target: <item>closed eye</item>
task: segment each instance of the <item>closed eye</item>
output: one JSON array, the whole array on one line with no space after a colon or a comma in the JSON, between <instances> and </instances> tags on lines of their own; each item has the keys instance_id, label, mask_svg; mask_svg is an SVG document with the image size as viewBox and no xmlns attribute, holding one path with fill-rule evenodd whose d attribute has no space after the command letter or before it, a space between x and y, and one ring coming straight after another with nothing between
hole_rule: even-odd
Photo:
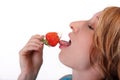
<instances>
[{"instance_id":1,"label":"closed eye","mask_svg":"<svg viewBox=\"0 0 120 80\"><path fill-rule=\"evenodd\" d=\"M88 28L92 30L94 30L94 28L92 26L88 25Z\"/></svg>"}]
</instances>

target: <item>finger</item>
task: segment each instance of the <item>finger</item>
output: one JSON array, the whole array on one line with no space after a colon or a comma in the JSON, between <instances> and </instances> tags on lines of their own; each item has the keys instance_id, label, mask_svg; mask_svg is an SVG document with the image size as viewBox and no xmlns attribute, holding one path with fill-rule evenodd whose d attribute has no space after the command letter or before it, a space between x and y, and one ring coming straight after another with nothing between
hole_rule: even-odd
<instances>
[{"instance_id":1,"label":"finger","mask_svg":"<svg viewBox=\"0 0 120 80\"><path fill-rule=\"evenodd\" d=\"M31 39L28 43L28 44L31 43L35 43L41 45L42 44L43 46L44 43L38 39L34 38L35 39Z\"/></svg>"},{"instance_id":2,"label":"finger","mask_svg":"<svg viewBox=\"0 0 120 80\"><path fill-rule=\"evenodd\" d=\"M43 49L43 45L42 44L30 43L26 45L20 52L21 55L25 55L30 54L34 51L38 51L37 52Z\"/></svg>"},{"instance_id":3,"label":"finger","mask_svg":"<svg viewBox=\"0 0 120 80\"><path fill-rule=\"evenodd\" d=\"M30 40L32 39L36 39L41 40L44 38L44 35L40 35L36 34L37 35L33 35Z\"/></svg>"},{"instance_id":4,"label":"finger","mask_svg":"<svg viewBox=\"0 0 120 80\"><path fill-rule=\"evenodd\" d=\"M39 49L43 46L43 44L39 44L34 42L29 43L27 46L26 44L26 48L33 47L35 47L37 51Z\"/></svg>"},{"instance_id":5,"label":"finger","mask_svg":"<svg viewBox=\"0 0 120 80\"><path fill-rule=\"evenodd\" d=\"M39 40L45 37L42 35L33 35L23 49L21 49L19 53L21 54L25 54L30 53L33 51L39 51L37 50L41 51L40 50L44 48L42 48L43 46L43 42L42 42Z\"/></svg>"}]
</instances>

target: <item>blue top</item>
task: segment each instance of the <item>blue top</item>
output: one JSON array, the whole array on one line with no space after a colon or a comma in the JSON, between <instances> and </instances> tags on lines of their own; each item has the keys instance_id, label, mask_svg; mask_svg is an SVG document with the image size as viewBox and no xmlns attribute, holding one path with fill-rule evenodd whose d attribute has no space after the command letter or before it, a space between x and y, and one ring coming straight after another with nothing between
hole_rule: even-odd
<instances>
[{"instance_id":1,"label":"blue top","mask_svg":"<svg viewBox=\"0 0 120 80\"><path fill-rule=\"evenodd\" d=\"M66 75L59 79L62 80L72 80L72 75L70 74L68 75Z\"/></svg>"}]
</instances>

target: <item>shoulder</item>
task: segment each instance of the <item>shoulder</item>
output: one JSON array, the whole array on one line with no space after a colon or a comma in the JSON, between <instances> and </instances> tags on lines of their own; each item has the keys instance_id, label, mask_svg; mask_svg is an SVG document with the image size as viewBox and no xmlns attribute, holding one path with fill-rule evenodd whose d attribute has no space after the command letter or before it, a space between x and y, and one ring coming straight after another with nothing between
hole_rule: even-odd
<instances>
[{"instance_id":1,"label":"shoulder","mask_svg":"<svg viewBox=\"0 0 120 80\"><path fill-rule=\"evenodd\" d=\"M66 75L59 79L60 80L72 80L72 76L73 75L69 74L67 75Z\"/></svg>"}]
</instances>

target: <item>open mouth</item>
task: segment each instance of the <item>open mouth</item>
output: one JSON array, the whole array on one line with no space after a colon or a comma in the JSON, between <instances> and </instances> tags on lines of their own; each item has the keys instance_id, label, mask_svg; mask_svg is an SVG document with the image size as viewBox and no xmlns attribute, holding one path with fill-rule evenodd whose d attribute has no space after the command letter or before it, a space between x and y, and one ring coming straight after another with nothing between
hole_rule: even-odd
<instances>
[{"instance_id":1,"label":"open mouth","mask_svg":"<svg viewBox=\"0 0 120 80\"><path fill-rule=\"evenodd\" d=\"M59 44L60 44L59 48L62 48L65 47L63 48L68 47L71 45L71 40L67 41L63 40L60 40Z\"/></svg>"}]
</instances>

